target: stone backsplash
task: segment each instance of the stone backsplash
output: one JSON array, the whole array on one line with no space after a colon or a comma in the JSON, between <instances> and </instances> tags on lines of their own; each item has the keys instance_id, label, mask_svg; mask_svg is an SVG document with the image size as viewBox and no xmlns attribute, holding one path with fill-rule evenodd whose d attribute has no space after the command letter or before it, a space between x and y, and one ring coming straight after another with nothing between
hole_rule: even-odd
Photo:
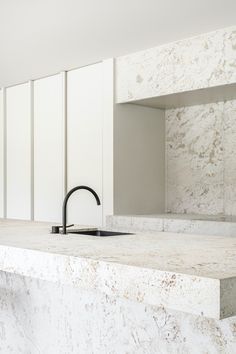
<instances>
[{"instance_id":1,"label":"stone backsplash","mask_svg":"<svg viewBox=\"0 0 236 354\"><path fill-rule=\"evenodd\" d=\"M236 100L231 101L221 102L204 105L192 106L166 110L166 211L173 213L212 214L236 215L236 159L235 155L236 151Z\"/></svg>"}]
</instances>

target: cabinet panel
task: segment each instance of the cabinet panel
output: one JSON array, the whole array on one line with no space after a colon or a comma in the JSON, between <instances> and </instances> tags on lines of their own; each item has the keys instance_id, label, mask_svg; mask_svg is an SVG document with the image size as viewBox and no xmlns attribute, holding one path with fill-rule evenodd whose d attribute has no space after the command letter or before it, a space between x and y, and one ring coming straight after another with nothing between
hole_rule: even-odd
<instances>
[{"instance_id":1,"label":"cabinet panel","mask_svg":"<svg viewBox=\"0 0 236 354\"><path fill-rule=\"evenodd\" d=\"M7 199L7 218L26 219L31 219L31 113L31 108L30 85L27 83L6 89L7 135Z\"/></svg>"},{"instance_id":2,"label":"cabinet panel","mask_svg":"<svg viewBox=\"0 0 236 354\"><path fill-rule=\"evenodd\" d=\"M103 121L102 84L102 64L100 63L68 72L67 83L67 130L68 134L67 141L67 156L68 178L68 189L78 185L87 185L93 188L98 194L102 203L102 127ZM68 206L69 221L75 223L98 226L102 224L102 206L97 206L95 199L88 191L78 191L76 195L72 196Z\"/></svg>"},{"instance_id":3,"label":"cabinet panel","mask_svg":"<svg viewBox=\"0 0 236 354\"><path fill-rule=\"evenodd\" d=\"M3 217L4 215L4 151L4 115L3 96L3 89L0 89L0 217Z\"/></svg>"},{"instance_id":4,"label":"cabinet panel","mask_svg":"<svg viewBox=\"0 0 236 354\"><path fill-rule=\"evenodd\" d=\"M34 81L34 212L35 220L44 221L53 221L60 222L63 198L64 187L63 182L63 170L64 164L63 160L64 154L64 132L63 109L63 78L61 73L50 77Z\"/></svg>"}]
</instances>

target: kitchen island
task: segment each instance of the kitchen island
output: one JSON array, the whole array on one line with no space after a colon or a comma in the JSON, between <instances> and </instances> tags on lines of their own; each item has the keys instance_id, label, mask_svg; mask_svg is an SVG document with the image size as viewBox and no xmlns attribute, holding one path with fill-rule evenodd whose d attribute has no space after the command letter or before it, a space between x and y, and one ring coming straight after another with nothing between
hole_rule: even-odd
<instances>
[{"instance_id":1,"label":"kitchen island","mask_svg":"<svg viewBox=\"0 0 236 354\"><path fill-rule=\"evenodd\" d=\"M153 231L149 232L145 231L127 235L104 237L70 234L66 235L50 234L50 224L44 223L6 220L0 220L0 315L0 353L7 353L96 353L100 354L111 353L236 353L236 237L226 236L199 235Z\"/></svg>"}]
</instances>

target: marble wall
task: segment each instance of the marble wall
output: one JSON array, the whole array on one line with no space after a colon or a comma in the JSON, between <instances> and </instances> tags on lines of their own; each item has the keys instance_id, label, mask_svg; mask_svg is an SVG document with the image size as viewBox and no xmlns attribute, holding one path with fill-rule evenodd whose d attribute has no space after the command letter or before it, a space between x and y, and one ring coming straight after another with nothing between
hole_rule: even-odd
<instances>
[{"instance_id":1,"label":"marble wall","mask_svg":"<svg viewBox=\"0 0 236 354\"><path fill-rule=\"evenodd\" d=\"M236 100L203 105L186 107L166 110L166 206L168 212L177 213L210 214L215 214L236 215L236 159L235 155L236 149Z\"/></svg>"},{"instance_id":2,"label":"marble wall","mask_svg":"<svg viewBox=\"0 0 236 354\"><path fill-rule=\"evenodd\" d=\"M236 26L223 29L167 44L124 56L117 58L116 63L116 103L135 101L135 100L170 94L180 92L222 85L236 82Z\"/></svg>"},{"instance_id":3,"label":"marble wall","mask_svg":"<svg viewBox=\"0 0 236 354\"><path fill-rule=\"evenodd\" d=\"M203 354L207 353L214 354L222 353L227 354L236 354L236 317L218 321L200 316L189 315L181 312L169 311L162 307L149 306L131 301L110 296L97 292L85 291L81 289L8 273L0 272L0 352L6 354L47 354L151 354Z\"/></svg>"}]
</instances>

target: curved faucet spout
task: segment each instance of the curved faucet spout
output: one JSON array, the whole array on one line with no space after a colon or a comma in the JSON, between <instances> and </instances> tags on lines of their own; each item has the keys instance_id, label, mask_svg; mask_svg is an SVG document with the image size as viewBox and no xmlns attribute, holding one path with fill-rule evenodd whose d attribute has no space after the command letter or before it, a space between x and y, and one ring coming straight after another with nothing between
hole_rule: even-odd
<instances>
[{"instance_id":1,"label":"curved faucet spout","mask_svg":"<svg viewBox=\"0 0 236 354\"><path fill-rule=\"evenodd\" d=\"M93 194L94 198L95 197L97 204L97 205L101 205L100 199L99 198L96 192L91 188L87 186L79 186L75 187L68 192L64 199L62 211L62 234L66 234L67 216L67 204L70 197L75 191L82 189L86 190Z\"/></svg>"}]
</instances>

